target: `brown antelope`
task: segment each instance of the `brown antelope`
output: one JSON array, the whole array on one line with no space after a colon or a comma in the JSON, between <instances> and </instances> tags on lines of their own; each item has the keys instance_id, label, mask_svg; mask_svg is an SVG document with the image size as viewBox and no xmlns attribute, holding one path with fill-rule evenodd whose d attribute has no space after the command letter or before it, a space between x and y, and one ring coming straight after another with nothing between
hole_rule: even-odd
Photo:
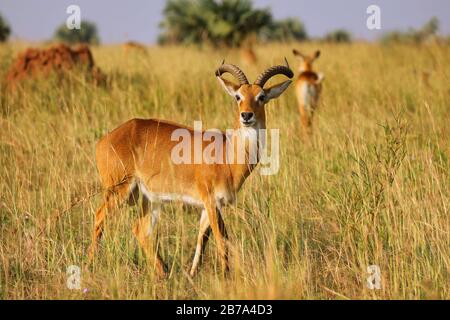
<instances>
[{"instance_id":1,"label":"brown antelope","mask_svg":"<svg viewBox=\"0 0 450 320\"><path fill-rule=\"evenodd\" d=\"M249 36L242 43L240 52L241 54L241 61L246 65L251 66L256 65L258 59L256 54L254 50L254 46L257 40L257 35L253 34Z\"/></svg>"},{"instance_id":2,"label":"brown antelope","mask_svg":"<svg viewBox=\"0 0 450 320\"><path fill-rule=\"evenodd\" d=\"M269 79L279 74L292 78L294 73L286 66L274 66L264 71L251 85L245 75L236 65L222 64L215 73L218 80L223 87L237 102L236 125L230 136L222 132L217 132L219 140L223 141L223 156L230 161L211 163L204 161L200 163L174 163L172 152L178 142L173 140L172 134L179 129L186 130L190 136L204 135L205 131L199 131L171 122L154 119L132 119L121 125L100 139L96 146L96 163L105 192L103 202L96 212L92 243L89 254L91 260L94 255L100 235L101 236L106 215L120 204L127 201L135 205L136 193L142 195L142 210L144 214L134 225L133 232L148 258L153 259L157 272L161 275L166 275L166 268L151 238L159 216L158 210L149 211L151 202L179 201L200 207L202 211L199 224L199 230L195 254L190 272L191 276L195 275L211 229L216 242L224 272L228 270L227 234L221 212L222 207L235 201L237 193L246 179L258 163L259 159L253 164L248 161L249 148L261 148L260 136L247 135L251 130L262 129L266 127L265 104L272 99L279 97L290 85L291 79L264 89L264 86ZM241 164L236 161L235 147L243 141L245 148L245 159ZM238 80L239 85L221 77L225 73L229 73ZM199 150L194 147L190 149L193 157L198 156ZM208 143L202 140L201 144L204 150ZM245 141L249 137L257 141ZM204 155L200 153L203 160Z\"/></svg>"},{"instance_id":3,"label":"brown antelope","mask_svg":"<svg viewBox=\"0 0 450 320\"><path fill-rule=\"evenodd\" d=\"M251 45L246 46L242 47L241 52L241 59L244 64L249 65L255 65L257 62L257 57Z\"/></svg>"},{"instance_id":4,"label":"brown antelope","mask_svg":"<svg viewBox=\"0 0 450 320\"><path fill-rule=\"evenodd\" d=\"M123 44L123 47L125 56L128 56L130 52L134 51L137 53L139 53L145 55L147 54L147 48L143 45L137 42L133 41L128 41Z\"/></svg>"},{"instance_id":5,"label":"brown antelope","mask_svg":"<svg viewBox=\"0 0 450 320\"><path fill-rule=\"evenodd\" d=\"M313 63L320 55L320 51L315 52L314 56L308 56L304 55L295 49L293 49L293 54L300 58L299 73L298 79L296 82L295 88L301 120L303 136L308 137L312 131L312 122L313 116L318 104L322 88L322 82L324 78L323 74L314 72L312 67Z\"/></svg>"}]
</instances>

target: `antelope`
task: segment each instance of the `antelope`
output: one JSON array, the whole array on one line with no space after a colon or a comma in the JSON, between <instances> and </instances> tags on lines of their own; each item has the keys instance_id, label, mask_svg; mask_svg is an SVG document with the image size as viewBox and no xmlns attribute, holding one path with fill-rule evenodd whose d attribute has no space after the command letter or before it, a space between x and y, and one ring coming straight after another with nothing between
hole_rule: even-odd
<instances>
[{"instance_id":1,"label":"antelope","mask_svg":"<svg viewBox=\"0 0 450 320\"><path fill-rule=\"evenodd\" d=\"M313 56L307 56L303 54L295 49L293 49L293 54L300 58L299 75L295 87L302 127L302 132L304 137L308 137L312 132L312 121L314 113L317 107L322 89L322 82L324 78L323 74L314 72L312 67L313 63L320 55L320 51L317 50Z\"/></svg>"},{"instance_id":2,"label":"antelope","mask_svg":"<svg viewBox=\"0 0 450 320\"><path fill-rule=\"evenodd\" d=\"M129 52L135 51L136 52L142 54L147 54L147 48L143 45L137 42L133 41L128 41L123 44L123 47L125 56L128 56Z\"/></svg>"},{"instance_id":3,"label":"antelope","mask_svg":"<svg viewBox=\"0 0 450 320\"><path fill-rule=\"evenodd\" d=\"M131 119L107 134L99 140L96 146L96 162L102 185L105 191L102 203L96 212L91 246L89 252L89 260L92 261L100 238L102 234L106 216L122 203L136 204L137 196L141 195L141 204L142 216L134 223L133 232L148 259L152 259L157 273L163 277L167 275L167 268L158 251L153 239L157 236L155 229L159 216L159 210L151 210L151 204L167 201L179 201L201 208L197 241L191 269L189 275L195 276L211 230L216 242L222 268L224 274L229 270L228 261L227 234L222 214L222 207L234 203L237 194L246 179L258 164L259 159L254 163L249 163L250 148L261 148L261 136L248 133L266 127L265 105L271 100L280 96L292 82L293 73L289 66L274 66L261 73L254 83L250 84L243 71L235 65L222 63L215 73L218 80L226 92L234 98L238 106L235 128L228 135L218 131L218 138L223 141L223 155L232 160L213 163L175 163L171 158L172 151L177 142L172 139L173 132L179 129L187 130L191 136L204 133L172 122L156 119ZM290 79L264 89L267 80L279 74L286 76ZM234 147L240 143L245 146L245 160L241 163L237 163ZM221 76L227 72L237 79L238 84ZM194 157L198 150L191 147L191 152ZM203 150L208 144L202 140ZM250 138L257 141L245 141Z\"/></svg>"},{"instance_id":4,"label":"antelope","mask_svg":"<svg viewBox=\"0 0 450 320\"><path fill-rule=\"evenodd\" d=\"M257 62L257 57L251 45L247 45L249 46L246 46L241 49L241 59L245 65L255 65Z\"/></svg>"},{"instance_id":5,"label":"antelope","mask_svg":"<svg viewBox=\"0 0 450 320\"><path fill-rule=\"evenodd\" d=\"M253 34L249 36L242 42L240 53L241 53L241 60L245 65L250 66L256 65L258 59L256 54L254 50L254 44L256 43L257 39L256 35L254 34Z\"/></svg>"}]
</instances>

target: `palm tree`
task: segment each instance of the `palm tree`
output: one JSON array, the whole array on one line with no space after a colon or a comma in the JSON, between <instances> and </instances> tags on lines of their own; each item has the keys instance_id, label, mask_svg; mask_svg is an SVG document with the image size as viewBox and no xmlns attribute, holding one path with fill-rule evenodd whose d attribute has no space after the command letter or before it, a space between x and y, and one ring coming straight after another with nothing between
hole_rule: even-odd
<instances>
[{"instance_id":1,"label":"palm tree","mask_svg":"<svg viewBox=\"0 0 450 320\"><path fill-rule=\"evenodd\" d=\"M272 16L269 9L254 9L250 0L225 0L221 1L207 0L169 0L164 10L165 19L161 24L163 32L159 39L160 43L199 44L203 42L207 42L215 46L224 46L235 47L240 46L247 37L252 34L259 33L262 28L272 24Z\"/></svg>"}]
</instances>

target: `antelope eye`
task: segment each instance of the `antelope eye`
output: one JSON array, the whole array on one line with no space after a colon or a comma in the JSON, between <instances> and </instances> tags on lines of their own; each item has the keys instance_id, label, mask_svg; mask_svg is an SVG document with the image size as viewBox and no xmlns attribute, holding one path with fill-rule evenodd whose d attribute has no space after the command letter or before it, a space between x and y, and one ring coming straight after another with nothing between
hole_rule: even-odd
<instances>
[{"instance_id":1,"label":"antelope eye","mask_svg":"<svg viewBox=\"0 0 450 320\"><path fill-rule=\"evenodd\" d=\"M241 97L239 95L235 95L236 100L239 101L240 101Z\"/></svg>"},{"instance_id":2,"label":"antelope eye","mask_svg":"<svg viewBox=\"0 0 450 320\"><path fill-rule=\"evenodd\" d=\"M259 101L262 102L265 100L265 95L260 95L258 98Z\"/></svg>"}]
</instances>

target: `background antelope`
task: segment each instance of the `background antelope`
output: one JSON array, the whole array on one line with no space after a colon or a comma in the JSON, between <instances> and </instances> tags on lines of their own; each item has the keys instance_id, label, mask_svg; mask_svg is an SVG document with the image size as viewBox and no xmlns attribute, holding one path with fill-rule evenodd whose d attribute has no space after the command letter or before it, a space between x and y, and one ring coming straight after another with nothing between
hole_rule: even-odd
<instances>
[{"instance_id":1,"label":"background antelope","mask_svg":"<svg viewBox=\"0 0 450 320\"><path fill-rule=\"evenodd\" d=\"M136 53L143 54L141 55L146 55L147 53L147 49L144 45L134 41L128 41L123 44L123 48L125 57L128 57L129 54L134 51Z\"/></svg>"},{"instance_id":2,"label":"background antelope","mask_svg":"<svg viewBox=\"0 0 450 320\"><path fill-rule=\"evenodd\" d=\"M324 78L323 74L314 72L312 67L313 63L320 55L320 51L316 51L313 56L307 56L295 49L293 49L293 54L300 59L299 70L298 68L299 73L297 81L296 80L295 90L297 98L302 127L302 132L304 137L308 137L312 131L312 122L313 116L318 104L322 88L322 82Z\"/></svg>"},{"instance_id":3,"label":"background antelope","mask_svg":"<svg viewBox=\"0 0 450 320\"><path fill-rule=\"evenodd\" d=\"M291 80L264 89L265 83L272 77L281 73L291 79L294 73L287 66L274 66L264 71L253 84L249 83L245 75L236 65L223 64L216 70L216 76L226 92L236 99L238 110L236 114L236 125L231 137L219 132L220 137L223 141L223 156L233 160L210 164L174 164L171 158L171 151L178 142L172 140L172 133L178 129L187 129L192 137L197 133L192 129L170 122L154 119L134 119L126 122L102 138L96 145L96 161L102 184L105 189L103 202L96 212L92 243L90 250L90 259L94 254L98 240L101 235L106 215L120 204L128 200L131 204L135 203L136 193L142 193L142 206L143 216L134 224L133 232L149 258L155 258L155 264L158 274L165 275L166 268L151 238L159 216L158 209L149 213L150 203L165 201L180 201L202 208L196 249L190 275L195 274L209 234L212 229L224 270L228 270L228 256L226 244L227 235L221 212L222 206L233 203L239 190L256 165L249 162L247 156L244 163L237 163L235 148L243 139L246 155L254 151L248 148L256 148L257 155L261 144L259 135L248 135L253 130L266 128L265 104L270 100L278 97L289 87ZM223 73L229 73L237 79L239 84L222 78ZM191 152L194 158L197 151L192 148ZM204 149L208 143L202 141ZM249 138L258 141L244 141ZM234 147L227 148L231 142Z\"/></svg>"},{"instance_id":4,"label":"background antelope","mask_svg":"<svg viewBox=\"0 0 450 320\"><path fill-rule=\"evenodd\" d=\"M255 34L252 34L245 39L241 45L240 53L241 55L241 60L244 65L249 66L253 66L257 64L258 60L257 56L254 50L255 45L257 42L257 38Z\"/></svg>"},{"instance_id":5,"label":"background antelope","mask_svg":"<svg viewBox=\"0 0 450 320\"><path fill-rule=\"evenodd\" d=\"M241 58L242 62L246 65L256 65L257 61L257 57L252 45L248 45L241 48Z\"/></svg>"}]
</instances>

